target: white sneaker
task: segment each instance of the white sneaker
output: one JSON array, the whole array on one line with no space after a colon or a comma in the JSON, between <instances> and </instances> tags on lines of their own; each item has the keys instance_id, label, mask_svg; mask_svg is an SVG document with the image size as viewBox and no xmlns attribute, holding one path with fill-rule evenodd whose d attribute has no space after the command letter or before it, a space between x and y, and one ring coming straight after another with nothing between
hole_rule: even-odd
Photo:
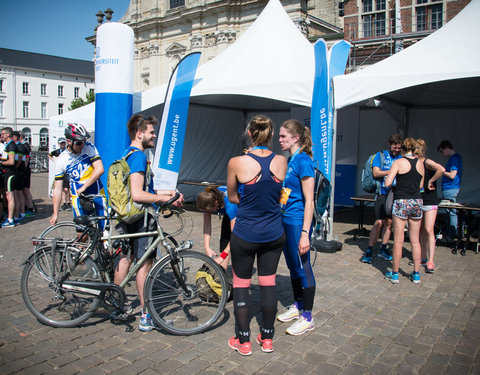
<instances>
[{"instance_id":1,"label":"white sneaker","mask_svg":"<svg viewBox=\"0 0 480 375\"><path fill-rule=\"evenodd\" d=\"M297 308L295 304L291 304L293 305L287 307L287 309L284 313L277 315L277 319L282 322L288 322L299 318L300 312Z\"/></svg>"},{"instance_id":2,"label":"white sneaker","mask_svg":"<svg viewBox=\"0 0 480 375\"><path fill-rule=\"evenodd\" d=\"M309 321L302 316L298 318L298 320L289 327L286 331L287 334L294 335L296 336L304 334L305 332L313 330L315 327L313 319Z\"/></svg>"}]
</instances>

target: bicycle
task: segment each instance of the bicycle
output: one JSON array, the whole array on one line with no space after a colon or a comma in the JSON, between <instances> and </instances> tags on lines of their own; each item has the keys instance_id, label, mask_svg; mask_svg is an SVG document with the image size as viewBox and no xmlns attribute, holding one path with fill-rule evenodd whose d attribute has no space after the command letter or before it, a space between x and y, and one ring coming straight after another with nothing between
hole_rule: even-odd
<instances>
[{"instance_id":1,"label":"bicycle","mask_svg":"<svg viewBox=\"0 0 480 375\"><path fill-rule=\"evenodd\" d=\"M30 161L30 167L33 173L47 172L49 168L48 165L48 158L46 155L37 153L32 154Z\"/></svg>"},{"instance_id":2,"label":"bicycle","mask_svg":"<svg viewBox=\"0 0 480 375\"><path fill-rule=\"evenodd\" d=\"M25 262L21 280L21 288L22 296L29 310L41 323L55 327L72 327L80 325L93 315L100 305L110 310L118 310L126 314L125 302L126 298L124 288L138 270L153 252L159 252L157 248L163 248L166 254L154 264L147 277L144 288L145 304L156 325L169 333L177 335L189 335L203 332L213 326L224 310L227 298L227 284L223 271L215 261L202 253L190 250L194 243L190 240L178 245L173 237L165 233L159 223L159 218L179 196L178 194L167 202L161 204L155 212L156 230L144 233L103 236L97 222L109 219L105 216L80 216L74 219L76 230L82 230L73 238L33 238L35 250ZM128 245L126 240L143 236L155 237L153 242L119 285L113 284L112 279L114 258ZM205 285L197 282L197 270L207 266L219 289L215 297ZM111 250L105 251L105 241ZM82 243L82 238L88 237L88 241Z\"/></svg>"}]
</instances>

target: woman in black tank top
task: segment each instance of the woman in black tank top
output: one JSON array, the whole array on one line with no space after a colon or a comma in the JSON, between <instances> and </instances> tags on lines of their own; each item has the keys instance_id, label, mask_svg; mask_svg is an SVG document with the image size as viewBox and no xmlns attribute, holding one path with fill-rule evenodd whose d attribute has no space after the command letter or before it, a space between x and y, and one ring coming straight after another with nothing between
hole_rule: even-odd
<instances>
[{"instance_id":1,"label":"woman in black tank top","mask_svg":"<svg viewBox=\"0 0 480 375\"><path fill-rule=\"evenodd\" d=\"M408 219L408 226L409 236L412 248L412 253L414 264L414 269L409 278L415 283L420 283L419 269L420 265L421 249L419 237L421 223L423 202L422 201L420 189L423 184L424 167L422 162L413 155L416 148L416 141L412 138L408 138L403 141L402 148L403 157L397 160L393 163L389 173L386 178L385 183L386 188L392 186L394 179L396 179L396 186L394 194L394 201L392 212L394 235L394 239L392 271L386 273L385 278L389 280L393 283L399 283L398 272L401 259L404 240L404 234L405 226Z\"/></svg>"},{"instance_id":2,"label":"woman in black tank top","mask_svg":"<svg viewBox=\"0 0 480 375\"><path fill-rule=\"evenodd\" d=\"M422 139L417 139L417 147L414 153L424 165L425 173L422 196L423 202L423 215L420 233L421 253L422 264L425 264L425 269L427 273L433 273L435 270L434 258L435 250L435 240L434 227L437 215L439 198L438 197L436 187L436 181L443 176L446 168L430 159L425 158L426 148L426 142Z\"/></svg>"}]
</instances>

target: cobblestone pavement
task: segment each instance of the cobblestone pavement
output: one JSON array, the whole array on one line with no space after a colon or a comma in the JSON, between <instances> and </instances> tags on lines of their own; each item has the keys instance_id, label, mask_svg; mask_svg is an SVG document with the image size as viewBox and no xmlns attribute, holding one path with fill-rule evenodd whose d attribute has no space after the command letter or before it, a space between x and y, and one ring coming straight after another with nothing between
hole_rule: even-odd
<instances>
[{"instance_id":1,"label":"cobblestone pavement","mask_svg":"<svg viewBox=\"0 0 480 375\"><path fill-rule=\"evenodd\" d=\"M205 333L187 337L172 336L158 331L143 333L136 329L139 317L138 307L134 312L134 321L129 324L112 324L103 309L82 327L67 329L52 328L40 324L25 307L20 292L21 263L32 250L31 238L48 226L51 204L45 193L46 174L34 175L32 188L40 213L27 223L18 227L0 229L0 373L40 374L45 373L73 374L77 373L154 374L158 373L181 374L372 374L480 374L480 309L478 305L480 292L480 256L469 250L465 256L452 255L447 247L438 247L435 274L422 274L422 283L417 285L408 281L410 245L406 243L401 265L400 283L394 286L382 277L390 263L376 257L372 265L362 264L359 260L367 243L367 238L352 239L357 214L350 210L336 216L335 234L343 244L343 250L334 254L318 253L314 269L317 281L314 315L316 330L295 338L284 333L288 325L277 322L273 353L262 353L255 343L252 357L243 357L228 348L226 344L234 329L233 308L230 302L223 318L215 328ZM292 302L287 267L282 259L277 278L280 310ZM192 237L200 251L202 226L200 213L192 212L193 224ZM252 322L252 337L258 332L259 286L254 286L252 296L255 312ZM215 220L214 234L218 234L220 221ZM69 220L71 213L62 213L61 220ZM135 300L135 294L132 287L128 299ZM255 275L253 284L258 284Z\"/></svg>"}]
</instances>

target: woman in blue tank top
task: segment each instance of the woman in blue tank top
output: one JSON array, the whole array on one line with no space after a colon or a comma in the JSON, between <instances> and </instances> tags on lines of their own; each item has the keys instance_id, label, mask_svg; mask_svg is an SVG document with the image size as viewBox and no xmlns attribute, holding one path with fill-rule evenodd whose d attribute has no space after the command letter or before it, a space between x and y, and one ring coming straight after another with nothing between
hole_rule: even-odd
<instances>
[{"instance_id":1,"label":"woman in blue tank top","mask_svg":"<svg viewBox=\"0 0 480 375\"><path fill-rule=\"evenodd\" d=\"M250 330L250 298L249 291L255 258L257 258L257 270L261 293L261 305L263 321L256 342L260 345L263 352L272 352L275 316L277 309L277 299L275 283L276 272L285 239L281 218L279 201L282 184L287 168L287 163L285 157L274 154L269 148L273 134L273 123L267 116L259 115L251 120L246 131L251 140L253 147L248 154L230 159L228 166L227 191L230 202L238 205L236 221L230 238L233 278L233 292L236 336L229 338L228 346L242 355L251 355ZM244 187L240 198L239 189L240 185Z\"/></svg>"},{"instance_id":2,"label":"woman in blue tank top","mask_svg":"<svg viewBox=\"0 0 480 375\"><path fill-rule=\"evenodd\" d=\"M287 172L282 189L281 208L283 225L286 236L286 243L283 250L290 273L294 302L285 312L277 316L278 321L287 322L297 320L285 331L289 334L298 336L315 328L312 316L312 311L315 292L315 280L310 261L310 238L311 226L314 208L314 196L315 172L312 157L312 141L309 129L296 120L286 120L280 128L279 141L282 150L290 152Z\"/></svg>"}]
</instances>

